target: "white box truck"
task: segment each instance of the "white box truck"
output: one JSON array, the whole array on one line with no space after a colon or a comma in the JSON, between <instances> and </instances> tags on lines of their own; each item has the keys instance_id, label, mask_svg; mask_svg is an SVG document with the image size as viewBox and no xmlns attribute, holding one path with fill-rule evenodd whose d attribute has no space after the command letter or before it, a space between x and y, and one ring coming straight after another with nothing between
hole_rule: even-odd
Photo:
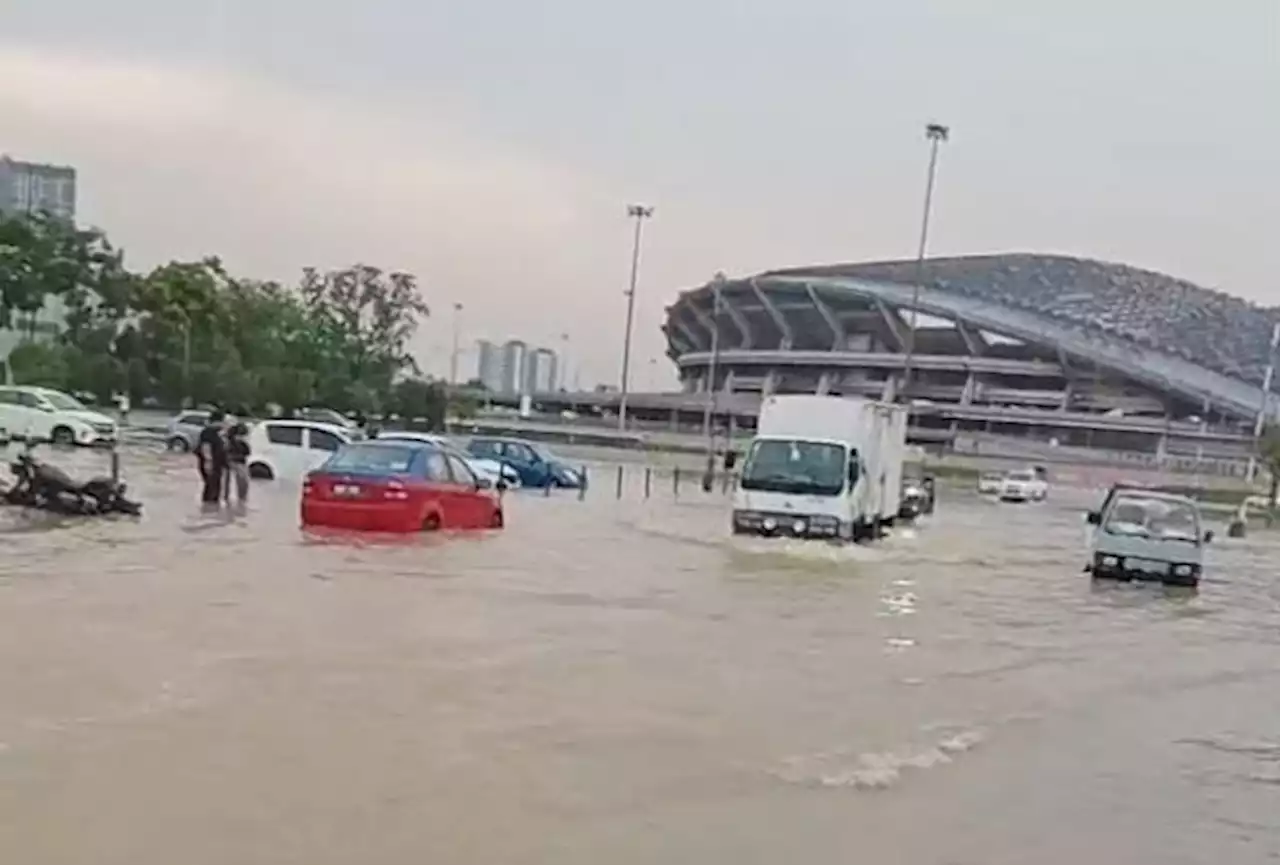
<instances>
[{"instance_id":1,"label":"white box truck","mask_svg":"<svg viewBox=\"0 0 1280 865\"><path fill-rule=\"evenodd\" d=\"M761 405L756 436L748 449L734 497L732 528L735 534L830 539L859 542L878 538L897 518L901 504L902 474L907 422L907 408L860 398L831 396L783 395L767 397Z\"/></svg>"}]
</instances>

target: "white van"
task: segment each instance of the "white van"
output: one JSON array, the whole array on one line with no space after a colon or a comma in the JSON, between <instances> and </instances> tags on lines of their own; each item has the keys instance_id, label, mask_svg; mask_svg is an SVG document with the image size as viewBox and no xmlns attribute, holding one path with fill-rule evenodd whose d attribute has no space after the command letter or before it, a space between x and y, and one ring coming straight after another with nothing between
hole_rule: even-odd
<instances>
[{"instance_id":1,"label":"white van","mask_svg":"<svg viewBox=\"0 0 1280 865\"><path fill-rule=\"evenodd\" d=\"M114 443L118 438L118 430L114 419L89 408L72 396L52 389L26 386L0 386L0 429L4 429L10 437L68 445L97 445Z\"/></svg>"},{"instance_id":2,"label":"white van","mask_svg":"<svg viewBox=\"0 0 1280 865\"><path fill-rule=\"evenodd\" d=\"M1101 507L1087 515L1087 521L1093 528L1089 563L1085 568L1096 579L1157 580L1167 585L1197 587L1203 569L1204 547L1212 541L1214 533L1203 529L1199 508L1195 501L1183 495L1138 487L1117 486L1112 488Z\"/></svg>"},{"instance_id":3,"label":"white van","mask_svg":"<svg viewBox=\"0 0 1280 865\"><path fill-rule=\"evenodd\" d=\"M901 505L902 459L905 450L906 408L859 398L800 395L771 396L762 403L756 437L749 447L735 493L732 522L733 533L862 541L878 537L896 520Z\"/></svg>"},{"instance_id":4,"label":"white van","mask_svg":"<svg viewBox=\"0 0 1280 865\"><path fill-rule=\"evenodd\" d=\"M318 468L335 452L352 441L352 436L346 428L333 424L282 419L259 422L250 428L248 439L250 453L247 469L253 479L300 481L309 472Z\"/></svg>"}]
</instances>

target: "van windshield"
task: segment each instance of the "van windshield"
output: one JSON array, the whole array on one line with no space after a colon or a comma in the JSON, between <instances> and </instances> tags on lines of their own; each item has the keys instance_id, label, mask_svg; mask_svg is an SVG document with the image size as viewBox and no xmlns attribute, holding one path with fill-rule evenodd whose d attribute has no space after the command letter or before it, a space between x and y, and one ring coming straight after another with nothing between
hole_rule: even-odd
<instances>
[{"instance_id":1,"label":"van windshield","mask_svg":"<svg viewBox=\"0 0 1280 865\"><path fill-rule=\"evenodd\" d=\"M753 443L747 457L740 483L742 489L759 491L830 496L840 495L845 486L848 454L844 446L835 444L794 440L761 440Z\"/></svg>"},{"instance_id":2,"label":"van windshield","mask_svg":"<svg viewBox=\"0 0 1280 865\"><path fill-rule=\"evenodd\" d=\"M1108 533L1166 540L1182 540L1194 542L1199 540L1199 518L1194 504L1132 495L1120 495L1115 499L1103 526Z\"/></svg>"}]
</instances>

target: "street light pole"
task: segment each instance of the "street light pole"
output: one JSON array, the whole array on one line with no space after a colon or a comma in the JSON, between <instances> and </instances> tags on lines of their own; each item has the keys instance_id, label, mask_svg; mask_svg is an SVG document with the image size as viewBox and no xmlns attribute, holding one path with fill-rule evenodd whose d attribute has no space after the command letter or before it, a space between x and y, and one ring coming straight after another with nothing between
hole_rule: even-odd
<instances>
[{"instance_id":1,"label":"street light pole","mask_svg":"<svg viewBox=\"0 0 1280 865\"><path fill-rule=\"evenodd\" d=\"M911 319L905 357L901 391L896 402L903 402L910 384L917 334L919 293L924 276L925 260L935 180L940 144L949 140L949 127L941 124L931 123L926 126L926 137L930 144L930 153L920 235L912 293Z\"/></svg>"},{"instance_id":2,"label":"street light pole","mask_svg":"<svg viewBox=\"0 0 1280 865\"><path fill-rule=\"evenodd\" d=\"M629 370L635 298L638 275L643 221L653 216L654 207L638 204L628 205L628 217L635 220L632 261L627 299L627 305L621 374L619 413L619 430L625 431L627 423L627 405L629 385Z\"/></svg>"},{"instance_id":3,"label":"street light pole","mask_svg":"<svg viewBox=\"0 0 1280 865\"><path fill-rule=\"evenodd\" d=\"M713 297L711 356L708 375L708 398L704 416L704 432L707 447L706 466L703 479L703 491L710 492L714 484L715 464L714 437L714 419L718 390L717 384L719 352L719 319L721 311L721 293L727 281L723 272L717 272L710 285Z\"/></svg>"},{"instance_id":4,"label":"street light pole","mask_svg":"<svg viewBox=\"0 0 1280 865\"><path fill-rule=\"evenodd\" d=\"M569 358L570 335L566 332L560 334L560 338L562 345L560 364L561 365L559 388L561 392L568 392L571 386Z\"/></svg>"},{"instance_id":5,"label":"street light pole","mask_svg":"<svg viewBox=\"0 0 1280 865\"><path fill-rule=\"evenodd\" d=\"M1254 445L1247 472L1248 481L1252 483L1255 479L1264 428L1269 420L1271 396L1271 389L1275 372L1275 363L1280 344L1280 321L1274 325L1271 341L1269 346L1268 363L1264 372L1264 378L1261 389L1261 403L1255 422L1253 433Z\"/></svg>"},{"instance_id":6,"label":"street light pole","mask_svg":"<svg viewBox=\"0 0 1280 865\"><path fill-rule=\"evenodd\" d=\"M459 341L460 315L463 309L463 304L456 302L453 305L452 347L450 361L450 376L449 381L451 386L457 386L459 352Z\"/></svg>"}]
</instances>

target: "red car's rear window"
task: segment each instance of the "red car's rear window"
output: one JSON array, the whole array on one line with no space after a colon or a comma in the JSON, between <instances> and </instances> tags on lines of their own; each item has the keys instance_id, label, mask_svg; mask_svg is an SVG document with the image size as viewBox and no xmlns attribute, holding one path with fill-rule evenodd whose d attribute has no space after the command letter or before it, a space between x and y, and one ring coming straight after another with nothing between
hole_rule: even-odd
<instances>
[{"instance_id":1,"label":"red car's rear window","mask_svg":"<svg viewBox=\"0 0 1280 865\"><path fill-rule=\"evenodd\" d=\"M368 444L351 444L344 447L329 460L323 468L328 472L347 472L367 474L404 474L409 472L421 448L417 447L367 443Z\"/></svg>"}]
</instances>

